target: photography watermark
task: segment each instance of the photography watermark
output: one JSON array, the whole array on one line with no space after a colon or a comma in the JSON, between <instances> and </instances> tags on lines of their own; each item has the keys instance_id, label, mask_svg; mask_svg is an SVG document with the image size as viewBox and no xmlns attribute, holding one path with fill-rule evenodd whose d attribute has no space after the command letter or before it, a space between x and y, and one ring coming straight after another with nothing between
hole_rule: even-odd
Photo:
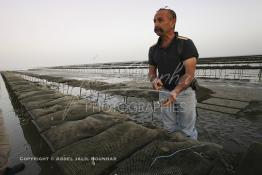
<instances>
[{"instance_id":1,"label":"photography watermark","mask_svg":"<svg viewBox=\"0 0 262 175\"><path fill-rule=\"evenodd\" d=\"M117 161L117 157L115 156L68 156L64 155L64 156L46 156L41 157L29 156L23 156L19 157L19 160L22 161L36 161L40 162L51 161L70 162L74 162L72 161L79 162L90 162L94 167L96 163L100 162L104 162Z\"/></svg>"},{"instance_id":2,"label":"photography watermark","mask_svg":"<svg viewBox=\"0 0 262 175\"><path fill-rule=\"evenodd\" d=\"M95 105L95 104L92 106L94 111L98 109L99 111L108 112L116 112L127 113L131 112L136 113L153 113L161 111L161 112L164 110L170 112L177 112L175 113L183 112L185 107L185 103L183 102L182 102L179 104L175 104L169 107L163 107L160 102L156 101L158 102L149 103L137 102L133 102L127 103L117 102L112 105L102 104L98 106Z\"/></svg>"}]
</instances>

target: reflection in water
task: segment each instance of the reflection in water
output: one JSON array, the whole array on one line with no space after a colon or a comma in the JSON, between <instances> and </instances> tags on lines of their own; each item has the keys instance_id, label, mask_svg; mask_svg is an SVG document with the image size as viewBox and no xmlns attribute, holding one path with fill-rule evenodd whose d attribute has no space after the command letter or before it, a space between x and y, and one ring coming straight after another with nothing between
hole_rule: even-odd
<instances>
[{"instance_id":1,"label":"reflection in water","mask_svg":"<svg viewBox=\"0 0 262 175\"><path fill-rule=\"evenodd\" d=\"M31 159L34 157L48 157L51 153L51 152L32 123L29 116L25 113L19 104L9 96L2 77L0 77L0 106L3 112L5 123L6 130L8 134L11 146L11 150L9 160L9 166L12 166L16 164L21 162L25 163L26 167L23 171L18 174L21 175L41 175L54 174L58 175L61 174L54 162L47 161L25 160L26 159Z\"/></svg>"}]
</instances>

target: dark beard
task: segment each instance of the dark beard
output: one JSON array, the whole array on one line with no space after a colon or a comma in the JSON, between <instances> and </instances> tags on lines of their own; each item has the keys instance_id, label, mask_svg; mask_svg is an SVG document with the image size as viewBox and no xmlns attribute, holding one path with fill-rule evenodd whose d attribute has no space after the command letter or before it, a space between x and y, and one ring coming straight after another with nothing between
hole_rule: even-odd
<instances>
[{"instance_id":1,"label":"dark beard","mask_svg":"<svg viewBox=\"0 0 262 175\"><path fill-rule=\"evenodd\" d=\"M154 31L155 33L159 32L163 33L164 32L163 29L159 28L156 28L155 26Z\"/></svg>"}]
</instances>

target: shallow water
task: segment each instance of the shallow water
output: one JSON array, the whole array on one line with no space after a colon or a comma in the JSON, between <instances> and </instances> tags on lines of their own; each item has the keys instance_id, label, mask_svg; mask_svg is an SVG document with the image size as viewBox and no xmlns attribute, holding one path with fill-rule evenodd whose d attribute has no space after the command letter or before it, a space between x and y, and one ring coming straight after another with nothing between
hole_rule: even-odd
<instances>
[{"instance_id":1,"label":"shallow water","mask_svg":"<svg viewBox=\"0 0 262 175\"><path fill-rule=\"evenodd\" d=\"M45 157L48 155L49 151L36 129L28 118L28 116L23 116L20 109L14 108L15 104L12 104L11 100L2 77L0 77L0 106L2 110L5 124L6 131L8 135L11 148L9 159L9 167L19 163L24 163L26 167L22 172L18 173L20 175L38 175L59 174L58 168L51 163L47 161L38 162L33 160L23 160L27 158L38 157Z\"/></svg>"},{"instance_id":2,"label":"shallow water","mask_svg":"<svg viewBox=\"0 0 262 175\"><path fill-rule=\"evenodd\" d=\"M29 70L24 72L34 73L42 75L46 75L64 77L74 79L97 80L106 82L111 83L118 83L124 81L128 81L136 79L141 80L147 80L148 68L138 68L136 69L49 69ZM242 80L254 82L262 82L261 75L261 69L196 69L196 77L211 79L223 79L238 80ZM258 66L256 63L254 66Z\"/></svg>"},{"instance_id":3,"label":"shallow water","mask_svg":"<svg viewBox=\"0 0 262 175\"><path fill-rule=\"evenodd\" d=\"M134 79L135 78L130 75L131 76L127 76L127 74L118 74L107 72L95 72L91 73L82 71L81 69L77 71L71 71L57 70L49 69L51 70L40 69L42 70L33 71L35 70L25 71L26 72L35 73L41 75L48 75L58 77L64 77L68 79L84 80L99 81L110 83L120 83L124 81L130 81Z\"/></svg>"}]
</instances>

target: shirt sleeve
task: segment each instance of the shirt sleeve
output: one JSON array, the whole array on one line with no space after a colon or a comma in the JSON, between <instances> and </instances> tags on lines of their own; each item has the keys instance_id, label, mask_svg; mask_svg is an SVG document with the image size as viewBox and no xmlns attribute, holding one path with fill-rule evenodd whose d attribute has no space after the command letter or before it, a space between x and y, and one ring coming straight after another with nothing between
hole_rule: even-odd
<instances>
[{"instance_id":1,"label":"shirt sleeve","mask_svg":"<svg viewBox=\"0 0 262 175\"><path fill-rule=\"evenodd\" d=\"M157 66L157 65L154 60L153 58L153 54L154 46L151 46L149 50L148 59L148 64L150 65Z\"/></svg>"},{"instance_id":2,"label":"shirt sleeve","mask_svg":"<svg viewBox=\"0 0 262 175\"><path fill-rule=\"evenodd\" d=\"M195 57L197 60L199 56L197 49L194 44L192 40L190 39L187 40L186 41L185 39L183 48L182 53L182 61L184 61L190 58Z\"/></svg>"}]
</instances>

